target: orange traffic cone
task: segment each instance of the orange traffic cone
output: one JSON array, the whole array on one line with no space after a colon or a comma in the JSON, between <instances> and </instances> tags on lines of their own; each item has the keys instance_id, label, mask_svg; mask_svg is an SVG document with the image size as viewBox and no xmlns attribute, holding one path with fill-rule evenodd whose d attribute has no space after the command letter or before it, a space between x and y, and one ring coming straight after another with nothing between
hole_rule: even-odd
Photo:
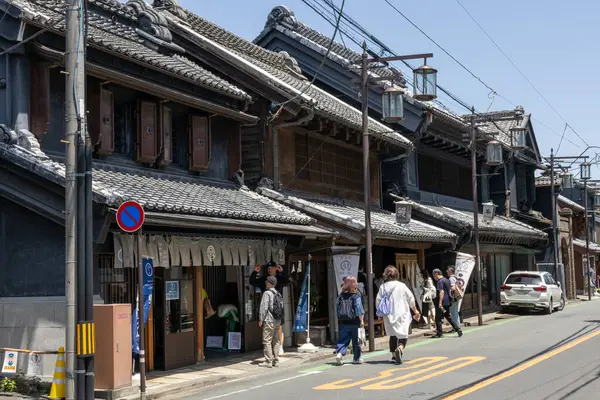
<instances>
[{"instance_id":1,"label":"orange traffic cone","mask_svg":"<svg viewBox=\"0 0 600 400\"><path fill-rule=\"evenodd\" d=\"M66 372L65 353L65 349L61 346L58 351L53 380L49 397L51 399L64 399L66 395Z\"/></svg>"}]
</instances>

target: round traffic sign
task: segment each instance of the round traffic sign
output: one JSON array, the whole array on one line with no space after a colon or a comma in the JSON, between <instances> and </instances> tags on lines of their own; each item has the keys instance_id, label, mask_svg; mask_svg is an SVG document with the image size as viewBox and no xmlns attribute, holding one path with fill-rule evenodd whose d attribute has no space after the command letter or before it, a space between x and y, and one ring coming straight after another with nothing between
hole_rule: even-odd
<instances>
[{"instance_id":1,"label":"round traffic sign","mask_svg":"<svg viewBox=\"0 0 600 400\"><path fill-rule=\"evenodd\" d=\"M116 216L117 224L123 231L128 233L132 233L138 230L142 227L144 220L145 214L143 209L141 205L134 201L126 201L120 205L117 211Z\"/></svg>"}]
</instances>

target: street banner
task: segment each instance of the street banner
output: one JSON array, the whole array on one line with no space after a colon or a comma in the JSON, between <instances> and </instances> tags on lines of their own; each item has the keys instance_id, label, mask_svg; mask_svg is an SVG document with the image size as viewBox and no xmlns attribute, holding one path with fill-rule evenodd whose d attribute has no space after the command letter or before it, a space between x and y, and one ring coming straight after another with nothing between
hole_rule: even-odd
<instances>
[{"instance_id":1,"label":"street banner","mask_svg":"<svg viewBox=\"0 0 600 400\"><path fill-rule=\"evenodd\" d=\"M308 293L310 281L310 258L307 263L306 271L302 286L299 300L294 321L293 332L308 332L308 315L309 309L308 300Z\"/></svg>"},{"instance_id":2,"label":"street banner","mask_svg":"<svg viewBox=\"0 0 600 400\"><path fill-rule=\"evenodd\" d=\"M146 325L148 320L152 300L154 273L153 262L152 258L142 258L142 264L144 269L143 278L143 285L142 287L144 304L143 307L143 313L144 325ZM139 354L139 335L138 306L136 303L136 307L133 312L132 319L132 349L135 354Z\"/></svg>"},{"instance_id":3,"label":"street banner","mask_svg":"<svg viewBox=\"0 0 600 400\"><path fill-rule=\"evenodd\" d=\"M457 253L455 268L455 276L457 280L457 284L461 285L465 291L467 286L467 285L474 269L475 263L475 256L470 254L462 253ZM462 299L459 299L458 310L460 310L462 303Z\"/></svg>"},{"instance_id":4,"label":"street banner","mask_svg":"<svg viewBox=\"0 0 600 400\"><path fill-rule=\"evenodd\" d=\"M351 275L357 278L360 258L360 254L356 247L346 247L334 246L332 250L333 265L336 279L336 284L339 296L341 290L341 286L343 283L344 278Z\"/></svg>"}]
</instances>

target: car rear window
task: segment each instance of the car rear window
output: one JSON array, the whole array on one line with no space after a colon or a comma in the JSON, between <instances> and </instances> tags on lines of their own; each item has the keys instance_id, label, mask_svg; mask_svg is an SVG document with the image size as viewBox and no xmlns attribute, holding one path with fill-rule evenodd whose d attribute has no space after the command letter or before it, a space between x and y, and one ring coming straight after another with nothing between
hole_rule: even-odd
<instances>
[{"instance_id":1,"label":"car rear window","mask_svg":"<svg viewBox=\"0 0 600 400\"><path fill-rule=\"evenodd\" d=\"M513 284L534 285L538 285L542 283L541 277L536 275L518 274L514 274L507 277L506 284Z\"/></svg>"}]
</instances>

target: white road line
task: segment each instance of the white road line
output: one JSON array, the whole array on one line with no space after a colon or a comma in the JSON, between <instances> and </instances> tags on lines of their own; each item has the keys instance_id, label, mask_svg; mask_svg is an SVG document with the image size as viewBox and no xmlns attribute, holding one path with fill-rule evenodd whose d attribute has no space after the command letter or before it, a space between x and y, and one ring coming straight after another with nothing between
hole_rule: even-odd
<instances>
[{"instance_id":1,"label":"white road line","mask_svg":"<svg viewBox=\"0 0 600 400\"><path fill-rule=\"evenodd\" d=\"M288 381L310 375L321 373L321 371L312 371L295 376L275 381L260 385L255 386L247 389L243 389L228 393L216 396L210 397L203 400L213 400L231 396L234 395L247 392L253 390L262 388Z\"/></svg>"}]
</instances>

